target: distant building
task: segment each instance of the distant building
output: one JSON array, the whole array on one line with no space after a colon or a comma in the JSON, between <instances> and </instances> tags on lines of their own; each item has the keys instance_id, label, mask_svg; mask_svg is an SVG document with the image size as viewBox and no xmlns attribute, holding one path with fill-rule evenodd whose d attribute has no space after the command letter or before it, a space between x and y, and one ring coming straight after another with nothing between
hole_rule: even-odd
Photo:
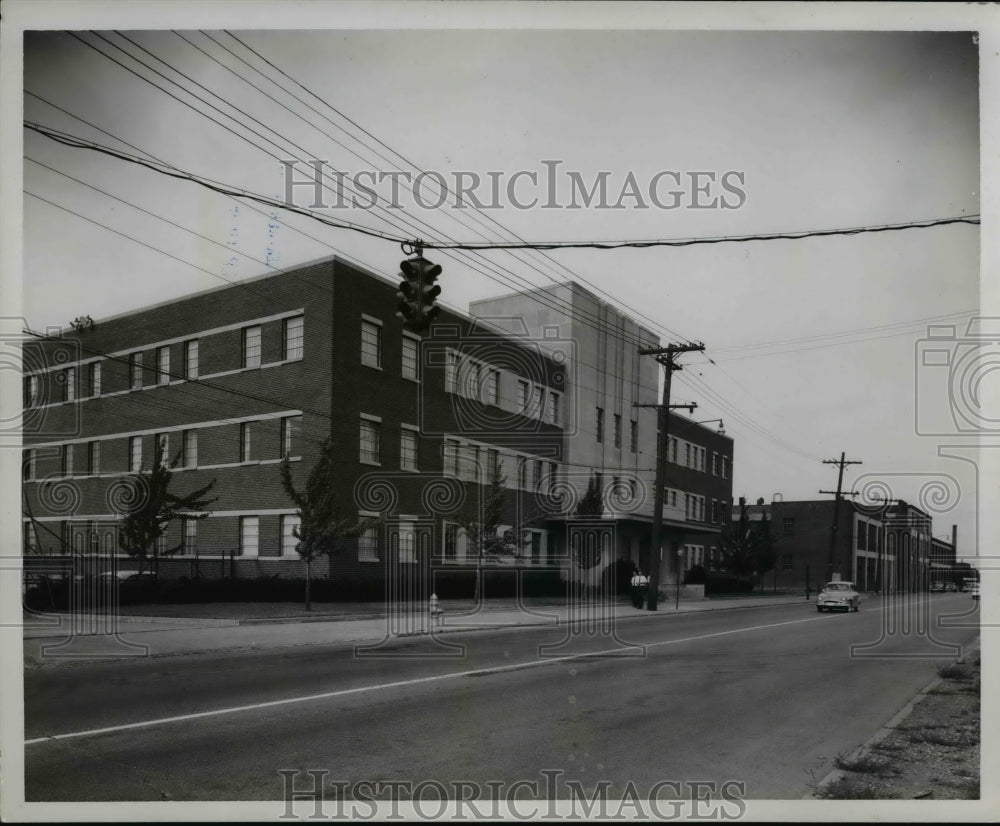
<instances>
[{"instance_id":1,"label":"distant building","mask_svg":"<svg viewBox=\"0 0 1000 826\"><path fill-rule=\"evenodd\" d=\"M831 552L831 539L835 501L831 499L796 501L775 500L769 504L748 506L749 518L759 520L764 513L770 521L775 561L775 568L766 574L766 583L780 589L804 589L807 585L814 588L832 579L850 580L864 591L882 590L886 583L895 582L895 553L887 549L885 527L880 513L860 506L849 500L842 500L840 504L836 539ZM739 517L738 508L733 508L732 519L735 524Z\"/></svg>"}]
</instances>

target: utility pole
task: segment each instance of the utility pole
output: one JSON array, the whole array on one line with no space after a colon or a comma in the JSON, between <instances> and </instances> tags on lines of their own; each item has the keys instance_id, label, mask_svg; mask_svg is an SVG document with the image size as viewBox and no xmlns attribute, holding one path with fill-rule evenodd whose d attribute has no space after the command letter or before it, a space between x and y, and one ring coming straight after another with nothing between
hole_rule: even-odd
<instances>
[{"instance_id":1,"label":"utility pole","mask_svg":"<svg viewBox=\"0 0 1000 826\"><path fill-rule=\"evenodd\" d=\"M827 568L827 583L832 579L839 519L839 511L841 499L844 494L857 495L857 491L842 492L842 486L844 469L846 465L863 463L859 460L846 460L844 451L839 460L823 460L823 464L833 464L839 466L837 491L819 491L820 493L834 495L834 508Z\"/></svg>"},{"instance_id":2,"label":"utility pole","mask_svg":"<svg viewBox=\"0 0 1000 826\"><path fill-rule=\"evenodd\" d=\"M680 353L704 350L704 343L692 344L670 345L664 348L639 349L639 355L653 355L665 369L661 403L657 405L658 411L658 425L653 524L651 536L649 586L647 601L647 611L657 611L664 498L665 470L668 437L671 383L672 372L683 369L675 360ZM675 405L693 410L696 404ZM678 563L678 590L680 572Z\"/></svg>"}]
</instances>

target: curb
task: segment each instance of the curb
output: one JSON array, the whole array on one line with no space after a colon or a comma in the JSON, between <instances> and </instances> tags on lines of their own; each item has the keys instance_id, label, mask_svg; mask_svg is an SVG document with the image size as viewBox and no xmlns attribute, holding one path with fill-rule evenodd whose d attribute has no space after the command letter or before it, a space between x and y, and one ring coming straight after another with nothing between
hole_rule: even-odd
<instances>
[{"instance_id":1,"label":"curb","mask_svg":"<svg viewBox=\"0 0 1000 826\"><path fill-rule=\"evenodd\" d=\"M873 746L884 740L898 728L912 712L917 705L942 684L946 682L945 678L937 677L919 690L913 698L872 736L847 757L846 761L854 761L858 759ZM849 774L846 770L834 769L820 781L816 785L815 789L803 796L801 800L826 800L817 794L826 787ZM980 650L981 642L980 636L968 644L967 653L954 662L959 663L965 662L972 653Z\"/></svg>"}]
</instances>

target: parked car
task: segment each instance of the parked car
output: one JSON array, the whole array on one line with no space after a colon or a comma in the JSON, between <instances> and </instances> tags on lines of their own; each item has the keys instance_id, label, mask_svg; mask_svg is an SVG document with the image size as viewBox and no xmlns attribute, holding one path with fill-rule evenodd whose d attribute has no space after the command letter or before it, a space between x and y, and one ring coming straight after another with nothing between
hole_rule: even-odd
<instances>
[{"instance_id":1,"label":"parked car","mask_svg":"<svg viewBox=\"0 0 1000 826\"><path fill-rule=\"evenodd\" d=\"M816 603L817 611L829 610L860 611L861 594L857 592L854 583L846 581L834 581L826 584L818 594Z\"/></svg>"},{"instance_id":2,"label":"parked car","mask_svg":"<svg viewBox=\"0 0 1000 826\"><path fill-rule=\"evenodd\" d=\"M935 582L930 585L929 592L943 592L946 590L945 583L941 582Z\"/></svg>"},{"instance_id":3,"label":"parked car","mask_svg":"<svg viewBox=\"0 0 1000 826\"><path fill-rule=\"evenodd\" d=\"M950 582L945 584L945 590L948 592L958 592L958 587L954 582Z\"/></svg>"}]
</instances>

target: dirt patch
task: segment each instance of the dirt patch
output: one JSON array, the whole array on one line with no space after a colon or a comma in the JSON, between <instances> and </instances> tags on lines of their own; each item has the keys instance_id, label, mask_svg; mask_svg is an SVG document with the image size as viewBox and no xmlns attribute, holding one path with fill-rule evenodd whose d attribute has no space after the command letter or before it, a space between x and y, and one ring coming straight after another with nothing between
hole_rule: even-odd
<instances>
[{"instance_id":1,"label":"dirt patch","mask_svg":"<svg viewBox=\"0 0 1000 826\"><path fill-rule=\"evenodd\" d=\"M976 652L966 659L939 669L940 681L925 693L903 720L883 738L872 741L855 754L838 756L835 763L840 775L815 790L815 796L825 799L980 799L980 654Z\"/></svg>"}]
</instances>

